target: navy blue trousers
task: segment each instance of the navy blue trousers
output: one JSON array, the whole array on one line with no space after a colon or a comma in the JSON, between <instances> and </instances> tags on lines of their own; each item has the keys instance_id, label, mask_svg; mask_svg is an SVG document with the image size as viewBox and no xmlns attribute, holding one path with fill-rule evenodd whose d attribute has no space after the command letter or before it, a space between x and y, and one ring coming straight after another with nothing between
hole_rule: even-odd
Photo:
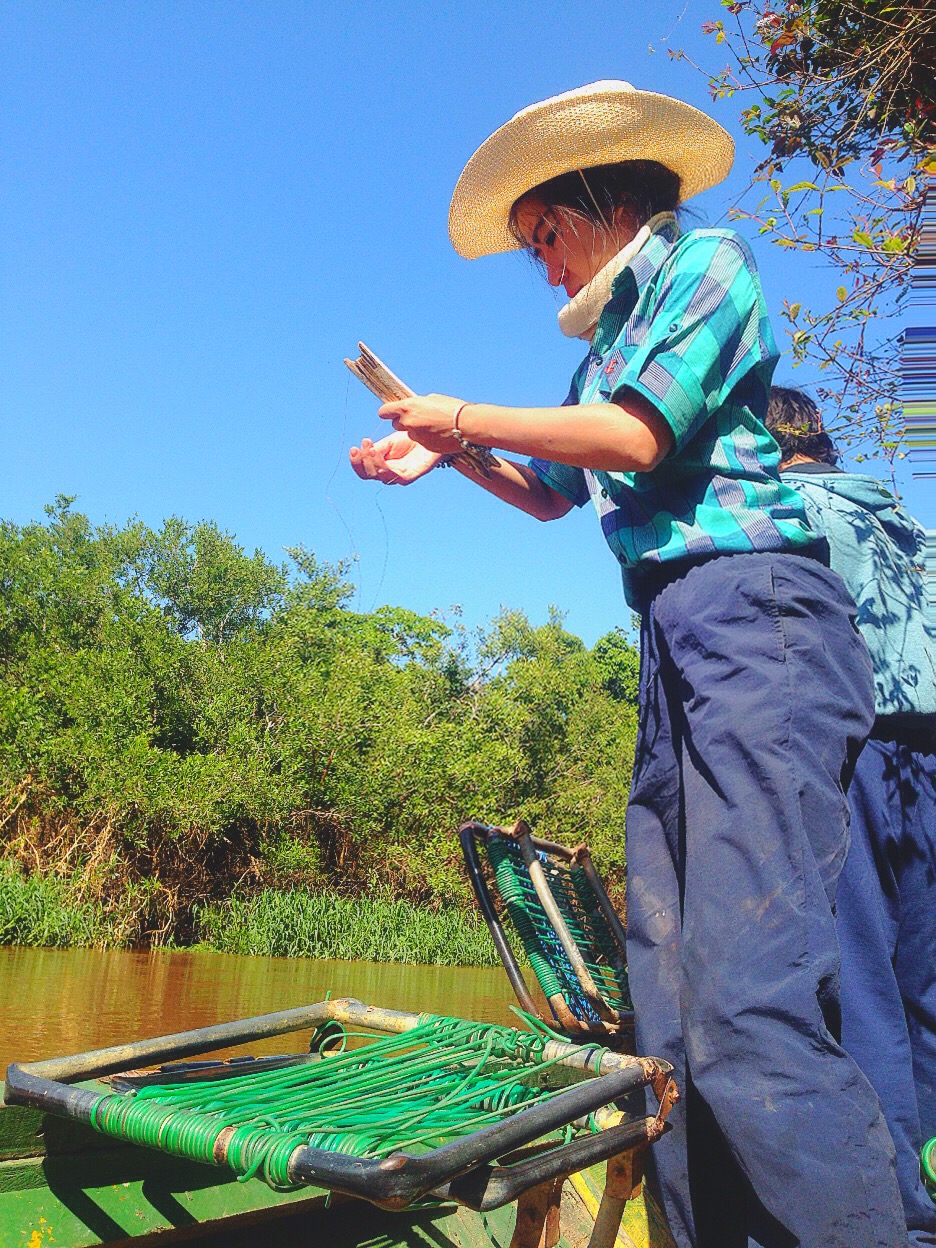
<instances>
[{"instance_id":1,"label":"navy blue trousers","mask_svg":"<svg viewBox=\"0 0 936 1248\"><path fill-rule=\"evenodd\" d=\"M842 1042L861 1067L879 1095L896 1148L898 1176L911 1245L936 1245L936 1208L921 1182L919 1160L922 1143L936 1136L936 753L931 747L871 739L860 756L850 791L852 841L837 893L837 923L842 956Z\"/></svg>"},{"instance_id":2,"label":"navy blue trousers","mask_svg":"<svg viewBox=\"0 0 936 1248\"><path fill-rule=\"evenodd\" d=\"M872 685L869 655L854 626L854 607L840 579L814 559L788 554L745 554L715 558L677 573L650 593L642 617L641 718L627 823L627 908L629 977L636 1011L638 1051L670 1060L685 1098L670 1117L674 1128L649 1151L648 1179L661 1197L679 1248L903 1248L906 1234L896 1179L894 1150L877 1097L864 1075L839 1043L839 953L833 915L834 893L847 848L846 781L872 721Z\"/></svg>"}]
</instances>

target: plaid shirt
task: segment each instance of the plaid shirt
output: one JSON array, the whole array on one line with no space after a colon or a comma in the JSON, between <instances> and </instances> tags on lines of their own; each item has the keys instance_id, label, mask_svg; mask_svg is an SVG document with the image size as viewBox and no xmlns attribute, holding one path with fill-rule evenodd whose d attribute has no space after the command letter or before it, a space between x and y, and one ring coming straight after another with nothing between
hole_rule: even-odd
<instances>
[{"instance_id":1,"label":"plaid shirt","mask_svg":"<svg viewBox=\"0 0 936 1248\"><path fill-rule=\"evenodd\" d=\"M648 399L665 419L675 438L671 451L653 471L644 473L591 471L538 459L529 462L542 481L578 506L592 498L608 544L622 565L627 600L635 604L641 567L714 554L801 548L816 540L796 492L779 480L779 449L764 424L771 378L778 356L753 258L742 237L729 230L695 230L680 236L674 220L661 222L639 253L617 277L588 354L574 376L567 404L609 402L631 389Z\"/></svg>"}]
</instances>

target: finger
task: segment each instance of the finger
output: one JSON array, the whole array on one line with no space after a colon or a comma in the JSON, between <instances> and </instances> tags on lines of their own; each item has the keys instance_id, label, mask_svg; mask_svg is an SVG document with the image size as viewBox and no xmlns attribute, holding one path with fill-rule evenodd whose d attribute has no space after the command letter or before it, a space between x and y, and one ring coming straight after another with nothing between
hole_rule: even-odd
<instances>
[{"instance_id":1,"label":"finger","mask_svg":"<svg viewBox=\"0 0 936 1248\"><path fill-rule=\"evenodd\" d=\"M384 471L385 467L382 457L374 453L373 446L362 452L362 464L364 475L368 480L379 480L381 472Z\"/></svg>"},{"instance_id":2,"label":"finger","mask_svg":"<svg viewBox=\"0 0 936 1248\"><path fill-rule=\"evenodd\" d=\"M378 416L384 419L391 419L395 416L400 415L405 409L405 401L393 401L382 405L378 410Z\"/></svg>"}]
</instances>

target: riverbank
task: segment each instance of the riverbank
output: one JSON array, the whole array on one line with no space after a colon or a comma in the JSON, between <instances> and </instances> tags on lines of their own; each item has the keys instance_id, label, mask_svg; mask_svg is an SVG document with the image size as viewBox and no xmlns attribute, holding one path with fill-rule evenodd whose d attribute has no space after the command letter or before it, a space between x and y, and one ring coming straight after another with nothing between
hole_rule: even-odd
<instances>
[{"instance_id":1,"label":"riverbank","mask_svg":"<svg viewBox=\"0 0 936 1248\"><path fill-rule=\"evenodd\" d=\"M287 890L266 889L250 896L237 896L196 909L190 941L166 940L154 942L168 948L191 948L257 956L329 959L423 965L492 967L499 963L484 922L473 913L453 907L428 908L403 899L380 896L345 897L301 887ZM133 946L140 906L147 901L140 889L128 888L104 900L89 894L80 879L25 874L13 864L0 860L0 944L37 947L119 949Z\"/></svg>"}]
</instances>

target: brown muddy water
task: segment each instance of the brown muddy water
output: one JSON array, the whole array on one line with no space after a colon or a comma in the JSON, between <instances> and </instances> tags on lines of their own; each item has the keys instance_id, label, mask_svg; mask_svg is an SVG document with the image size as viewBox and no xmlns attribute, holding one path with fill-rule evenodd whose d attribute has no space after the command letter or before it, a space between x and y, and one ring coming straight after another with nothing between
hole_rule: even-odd
<instances>
[{"instance_id":1,"label":"brown muddy water","mask_svg":"<svg viewBox=\"0 0 936 1248\"><path fill-rule=\"evenodd\" d=\"M186 951L60 950L0 946L0 1079L9 1062L62 1056L322 1001L330 989L332 997L351 996L382 1007L453 1015L484 1022L509 1023L516 1021L508 1006L514 1001L504 972L495 968L440 967L324 960L272 958ZM303 1048L301 1037L286 1035L249 1050L253 1052L293 1052Z\"/></svg>"}]
</instances>

